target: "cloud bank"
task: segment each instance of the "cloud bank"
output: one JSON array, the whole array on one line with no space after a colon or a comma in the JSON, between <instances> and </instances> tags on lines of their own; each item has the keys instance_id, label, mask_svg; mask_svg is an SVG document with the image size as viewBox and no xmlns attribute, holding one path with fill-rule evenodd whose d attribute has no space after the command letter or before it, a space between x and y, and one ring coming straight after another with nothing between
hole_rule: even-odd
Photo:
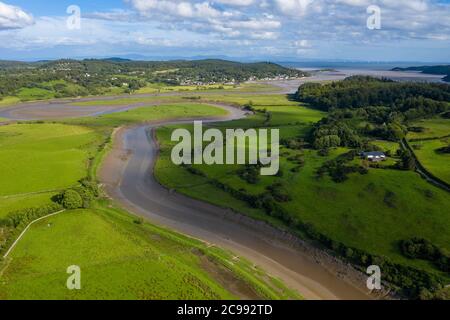
<instances>
[{"instance_id":1,"label":"cloud bank","mask_svg":"<svg viewBox=\"0 0 450 320\"><path fill-rule=\"evenodd\" d=\"M388 51L393 53L396 46L400 48L399 53L405 54L414 47L443 48L450 49L450 4L446 1L424 0L220 0L213 1L196 0L123 0L123 8L108 8L95 12L83 12L82 30L67 30L65 23L66 16L40 16L35 18L18 7L0 2L0 48L15 50L29 50L61 46L109 48L115 46L117 52L162 52L170 48L179 48L178 54L210 54L320 57L327 50L338 57L344 58L346 47L351 57L353 48L358 48L354 53L361 52L365 46L368 56L374 57ZM379 6L381 13L382 30L370 30L365 26L369 15L366 8L371 5ZM424 54L424 50L416 50L416 54Z\"/></svg>"}]
</instances>

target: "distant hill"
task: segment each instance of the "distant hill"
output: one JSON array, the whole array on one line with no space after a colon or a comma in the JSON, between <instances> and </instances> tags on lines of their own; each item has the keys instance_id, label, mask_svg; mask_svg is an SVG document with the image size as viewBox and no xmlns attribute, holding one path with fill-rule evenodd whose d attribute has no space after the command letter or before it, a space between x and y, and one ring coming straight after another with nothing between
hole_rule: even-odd
<instances>
[{"instance_id":1,"label":"distant hill","mask_svg":"<svg viewBox=\"0 0 450 320\"><path fill-rule=\"evenodd\" d=\"M447 75L443 80L447 82L450 82L450 65L439 65L437 66L420 66L416 67L400 68L395 68L391 70L394 71L418 71L427 74L443 75Z\"/></svg>"},{"instance_id":2,"label":"distant hill","mask_svg":"<svg viewBox=\"0 0 450 320\"><path fill-rule=\"evenodd\" d=\"M102 59L103 61L114 62L128 62L132 61L131 59L127 59L116 57L112 57L110 58Z\"/></svg>"},{"instance_id":3,"label":"distant hill","mask_svg":"<svg viewBox=\"0 0 450 320\"><path fill-rule=\"evenodd\" d=\"M23 68L29 66L29 64L25 62L16 61L0 60L0 69L8 69Z\"/></svg>"},{"instance_id":4,"label":"distant hill","mask_svg":"<svg viewBox=\"0 0 450 320\"><path fill-rule=\"evenodd\" d=\"M304 77L307 73L291 68L287 68L271 62L245 63L217 59L199 60L151 61L139 61L112 57L104 59L86 59L82 60L66 59L32 62L0 61L0 98L10 96L17 96L23 100L36 100L47 97L61 98L66 97L104 94L110 92L113 88L115 92L130 93L151 84L195 86L222 84L237 84L251 80L288 79Z\"/></svg>"}]
</instances>

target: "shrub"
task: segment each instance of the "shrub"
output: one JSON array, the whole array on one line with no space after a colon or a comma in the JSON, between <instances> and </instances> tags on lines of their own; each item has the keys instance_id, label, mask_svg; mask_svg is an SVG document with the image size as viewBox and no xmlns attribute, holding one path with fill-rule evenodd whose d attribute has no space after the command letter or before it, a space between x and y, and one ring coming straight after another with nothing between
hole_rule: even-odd
<instances>
[{"instance_id":1,"label":"shrub","mask_svg":"<svg viewBox=\"0 0 450 320\"><path fill-rule=\"evenodd\" d=\"M414 238L409 240L404 240L400 242L400 248L403 255L409 258L414 259L420 259L430 261L434 263L439 269L445 272L450 272L450 256L446 252L435 245L429 241L425 239L418 238Z\"/></svg>"},{"instance_id":2,"label":"shrub","mask_svg":"<svg viewBox=\"0 0 450 320\"><path fill-rule=\"evenodd\" d=\"M239 170L238 172L238 176L242 179L250 184L257 184L260 180L260 170L261 166L259 165L246 165L246 166Z\"/></svg>"},{"instance_id":3,"label":"shrub","mask_svg":"<svg viewBox=\"0 0 450 320\"><path fill-rule=\"evenodd\" d=\"M14 241L29 223L37 219L42 217L56 212L63 208L58 204L55 203L53 204L37 208L24 209L20 210L14 212L9 214L6 218L0 220L0 256L11 246Z\"/></svg>"},{"instance_id":4,"label":"shrub","mask_svg":"<svg viewBox=\"0 0 450 320\"><path fill-rule=\"evenodd\" d=\"M290 196L286 187L281 183L276 183L266 188L277 202L288 202L292 200L291 196Z\"/></svg>"},{"instance_id":5,"label":"shrub","mask_svg":"<svg viewBox=\"0 0 450 320\"><path fill-rule=\"evenodd\" d=\"M395 208L396 206L395 202L396 200L396 195L395 193L391 191L387 191L384 198L384 202L387 206L391 208Z\"/></svg>"},{"instance_id":6,"label":"shrub","mask_svg":"<svg viewBox=\"0 0 450 320\"><path fill-rule=\"evenodd\" d=\"M450 154L450 144L449 146L443 147L436 150L438 153L445 154Z\"/></svg>"},{"instance_id":7,"label":"shrub","mask_svg":"<svg viewBox=\"0 0 450 320\"><path fill-rule=\"evenodd\" d=\"M99 197L100 193L100 191L95 181L86 178L79 181L81 185L72 189L77 192L81 197L83 202L82 207L85 208L89 208L92 201Z\"/></svg>"},{"instance_id":8,"label":"shrub","mask_svg":"<svg viewBox=\"0 0 450 320\"><path fill-rule=\"evenodd\" d=\"M329 149L321 149L318 151L318 155L322 157L327 157L329 154Z\"/></svg>"},{"instance_id":9,"label":"shrub","mask_svg":"<svg viewBox=\"0 0 450 320\"><path fill-rule=\"evenodd\" d=\"M83 207L83 200L81 196L77 191L73 190L68 190L64 192L63 192L60 199L61 199L61 204L64 208L69 209L77 209Z\"/></svg>"}]
</instances>

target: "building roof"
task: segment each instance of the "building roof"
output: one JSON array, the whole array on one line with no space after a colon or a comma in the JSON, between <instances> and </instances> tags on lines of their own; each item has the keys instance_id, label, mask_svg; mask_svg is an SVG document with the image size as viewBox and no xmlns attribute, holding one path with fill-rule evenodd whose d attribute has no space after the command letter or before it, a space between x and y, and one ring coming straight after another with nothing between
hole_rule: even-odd
<instances>
[{"instance_id":1,"label":"building roof","mask_svg":"<svg viewBox=\"0 0 450 320\"><path fill-rule=\"evenodd\" d=\"M364 152L363 151L362 156L367 157L386 157L385 153L377 151L373 151L375 152Z\"/></svg>"}]
</instances>

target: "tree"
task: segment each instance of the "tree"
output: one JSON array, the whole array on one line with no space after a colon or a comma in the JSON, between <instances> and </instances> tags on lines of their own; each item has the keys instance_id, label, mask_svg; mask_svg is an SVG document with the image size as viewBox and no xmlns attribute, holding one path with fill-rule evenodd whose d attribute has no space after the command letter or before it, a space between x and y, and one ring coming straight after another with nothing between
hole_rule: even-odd
<instances>
[{"instance_id":1,"label":"tree","mask_svg":"<svg viewBox=\"0 0 450 320\"><path fill-rule=\"evenodd\" d=\"M83 200L80 194L74 190L66 190L61 196L61 205L65 208L70 210L73 209L77 209L82 207L83 205Z\"/></svg>"},{"instance_id":2,"label":"tree","mask_svg":"<svg viewBox=\"0 0 450 320\"><path fill-rule=\"evenodd\" d=\"M330 148L339 147L341 143L341 139L336 135L326 135L328 136L323 136L315 140L314 145L315 148L318 149L326 149Z\"/></svg>"},{"instance_id":3,"label":"tree","mask_svg":"<svg viewBox=\"0 0 450 320\"><path fill-rule=\"evenodd\" d=\"M409 150L404 150L400 152L401 161L401 165L402 169L413 171L416 170L416 162L414 158Z\"/></svg>"}]
</instances>

